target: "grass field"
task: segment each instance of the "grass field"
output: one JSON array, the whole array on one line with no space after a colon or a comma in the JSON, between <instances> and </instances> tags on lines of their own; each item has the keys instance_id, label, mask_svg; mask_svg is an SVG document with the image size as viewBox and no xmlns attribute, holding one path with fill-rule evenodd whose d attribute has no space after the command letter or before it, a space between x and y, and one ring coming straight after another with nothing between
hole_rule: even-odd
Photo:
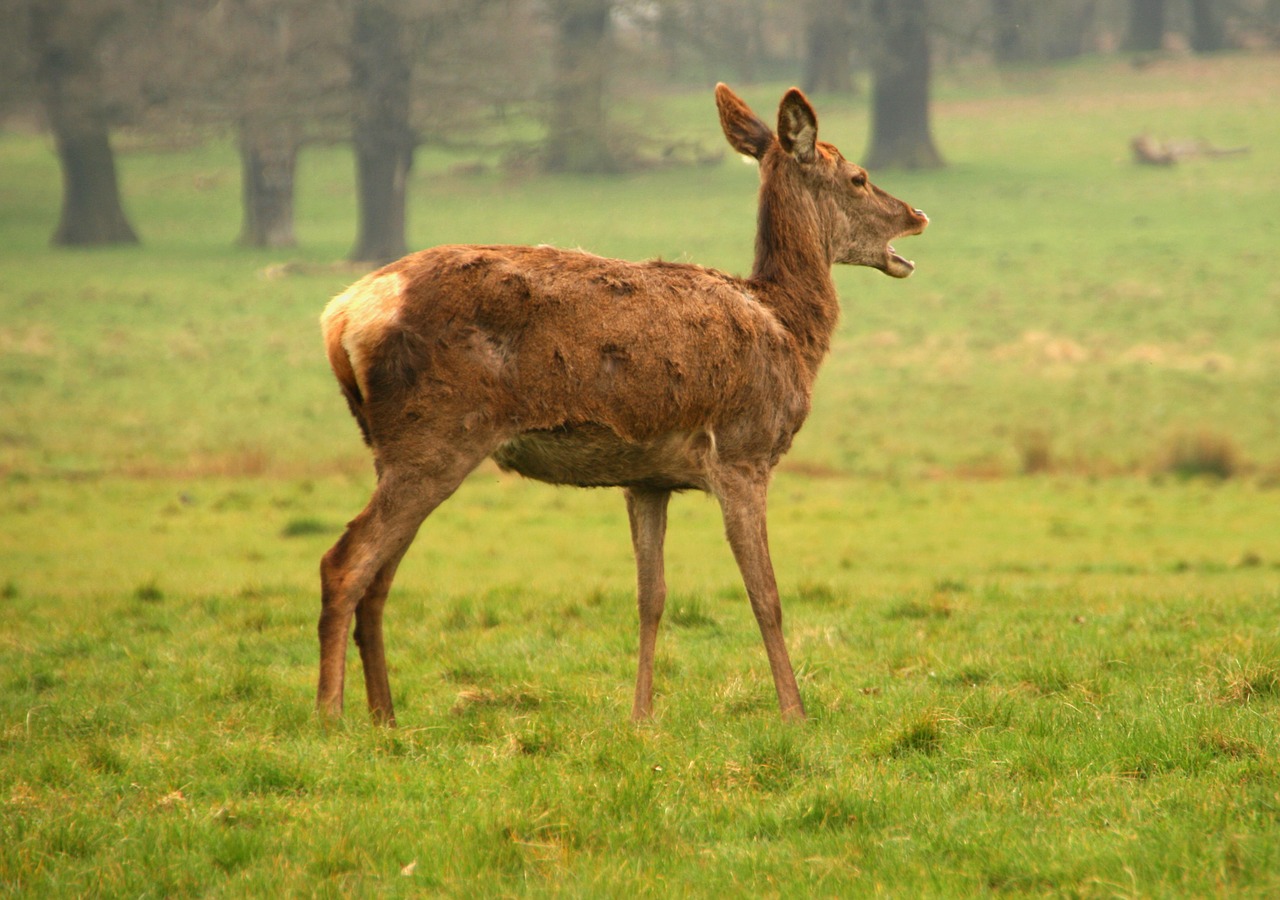
<instances>
[{"instance_id":1,"label":"grass field","mask_svg":"<svg viewBox=\"0 0 1280 900\"><path fill-rule=\"evenodd\" d=\"M325 731L313 716L318 559L369 494L371 468L318 346L318 311L355 273L333 266L353 241L350 159L343 148L314 148L302 159L297 252L237 250L237 160L224 142L165 152L135 140L121 160L126 201L143 247L70 252L47 247L58 208L58 174L46 140L19 132L0 134L0 894L25 896L466 895L1066 896L1101 897L1275 896L1280 890L1280 280L1274 249L1280 236L1280 57L1163 60L1141 71L1104 60L1004 77L969 71L939 81L934 125L947 170L880 174L876 182L931 214L930 231L899 246L919 267L905 283L862 269L837 273L846 311L808 423L774 483L770 532L792 653L812 720L800 728L780 724L764 654L711 500L690 494L673 501L668 553L670 600L658 651L656 722L628 724L636 636L632 563L621 497L615 492L558 490L481 469L428 523L401 571L386 620L399 730L368 725L353 653L346 721ZM423 150L413 180L410 242L548 242L633 258L664 256L740 271L750 267L755 172L737 163L596 179L450 175L475 154ZM648 131L719 146L710 92L648 100L620 111ZM1153 170L1130 164L1127 140L1142 131L1251 147L1250 154ZM865 102L817 96L824 135L856 159L865 145ZM781 85L743 90L769 116Z\"/></svg>"}]
</instances>

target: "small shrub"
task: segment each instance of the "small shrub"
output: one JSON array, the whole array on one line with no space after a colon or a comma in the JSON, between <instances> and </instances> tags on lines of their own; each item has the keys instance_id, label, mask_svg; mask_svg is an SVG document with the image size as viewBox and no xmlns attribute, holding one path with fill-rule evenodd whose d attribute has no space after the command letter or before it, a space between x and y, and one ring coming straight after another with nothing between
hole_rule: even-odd
<instances>
[{"instance_id":1,"label":"small shrub","mask_svg":"<svg viewBox=\"0 0 1280 900\"><path fill-rule=\"evenodd\" d=\"M1221 668L1218 695L1219 700L1224 703L1245 704L1256 699L1269 699L1280 696L1280 664L1272 662L1241 662L1233 660Z\"/></svg>"},{"instance_id":2,"label":"small shrub","mask_svg":"<svg viewBox=\"0 0 1280 900\"><path fill-rule=\"evenodd\" d=\"M1261 567L1265 563L1260 554L1252 550L1247 550L1236 560L1235 564L1236 568L1244 569L1257 568Z\"/></svg>"},{"instance_id":3,"label":"small shrub","mask_svg":"<svg viewBox=\"0 0 1280 900\"><path fill-rule=\"evenodd\" d=\"M458 692L454 706L450 709L453 715L463 715L483 709L503 709L516 712L525 712L539 708L543 703L543 698L534 690L526 688L507 688L500 690L491 690L473 687Z\"/></svg>"},{"instance_id":4,"label":"small shrub","mask_svg":"<svg viewBox=\"0 0 1280 900\"><path fill-rule=\"evenodd\" d=\"M942 719L937 712L929 710L905 721L886 739L883 754L892 757L901 757L914 754L931 755L941 749L943 737Z\"/></svg>"},{"instance_id":5,"label":"small shrub","mask_svg":"<svg viewBox=\"0 0 1280 900\"><path fill-rule=\"evenodd\" d=\"M685 628L713 627L717 624L715 619L706 612L700 599L696 597L684 598L669 606L668 619L675 626Z\"/></svg>"},{"instance_id":6,"label":"small shrub","mask_svg":"<svg viewBox=\"0 0 1280 900\"><path fill-rule=\"evenodd\" d=\"M497 610L486 603L478 608L468 598L461 598L452 603L441 625L447 631L461 631L473 628L488 630L495 628L502 624L502 619Z\"/></svg>"},{"instance_id":7,"label":"small shrub","mask_svg":"<svg viewBox=\"0 0 1280 900\"><path fill-rule=\"evenodd\" d=\"M874 798L854 796L830 789L819 789L814 795L806 799L795 813L788 817L788 822L802 831L817 832L833 832L851 829L882 826L884 814Z\"/></svg>"},{"instance_id":8,"label":"small shrub","mask_svg":"<svg viewBox=\"0 0 1280 900\"><path fill-rule=\"evenodd\" d=\"M117 775L126 771L127 764L123 756L110 744L100 741L92 741L86 746L84 762L91 769L100 773L110 775Z\"/></svg>"},{"instance_id":9,"label":"small shrub","mask_svg":"<svg viewBox=\"0 0 1280 900\"><path fill-rule=\"evenodd\" d=\"M952 616L954 612L954 608L949 601L948 594L944 592L937 592L927 601L912 599L903 600L887 611L886 617L891 620L907 620L946 619Z\"/></svg>"},{"instance_id":10,"label":"small shrub","mask_svg":"<svg viewBox=\"0 0 1280 900\"><path fill-rule=\"evenodd\" d=\"M147 603L158 603L164 600L164 594L154 578L134 588L134 599L140 602Z\"/></svg>"},{"instance_id":11,"label":"small shrub","mask_svg":"<svg viewBox=\"0 0 1280 900\"><path fill-rule=\"evenodd\" d=\"M1024 475L1032 475L1052 472L1055 466L1050 437L1047 432L1041 429L1031 429L1020 434L1016 442L1020 463L1020 472Z\"/></svg>"},{"instance_id":12,"label":"small shrub","mask_svg":"<svg viewBox=\"0 0 1280 900\"><path fill-rule=\"evenodd\" d=\"M447 631L459 631L464 630L470 626L473 615L472 604L465 598L452 603L442 622L442 628Z\"/></svg>"},{"instance_id":13,"label":"small shrub","mask_svg":"<svg viewBox=\"0 0 1280 900\"><path fill-rule=\"evenodd\" d=\"M1244 738L1228 734L1220 730L1215 729L1200 736L1200 746L1210 753L1216 756L1233 759L1250 758L1262 758L1265 754L1264 749L1257 744Z\"/></svg>"},{"instance_id":14,"label":"small shrub","mask_svg":"<svg viewBox=\"0 0 1280 900\"><path fill-rule=\"evenodd\" d=\"M1180 431L1171 437L1161 459L1159 467L1160 472L1182 478L1208 477L1226 480L1237 474L1241 467L1240 455L1235 443L1229 436L1205 429L1194 431Z\"/></svg>"},{"instance_id":15,"label":"small shrub","mask_svg":"<svg viewBox=\"0 0 1280 900\"><path fill-rule=\"evenodd\" d=\"M830 583L822 581L807 580L800 583L796 589L796 600L823 605L831 603L837 599L837 593L835 589Z\"/></svg>"},{"instance_id":16,"label":"small shrub","mask_svg":"<svg viewBox=\"0 0 1280 900\"><path fill-rule=\"evenodd\" d=\"M286 523L281 533L282 537L287 538L304 537L318 535L326 535L332 533L335 529L327 523L318 519L309 517L300 517L292 519Z\"/></svg>"},{"instance_id":17,"label":"small shrub","mask_svg":"<svg viewBox=\"0 0 1280 900\"><path fill-rule=\"evenodd\" d=\"M511 756L551 756L559 751L561 743L559 736L544 724L535 723L518 732L507 734L507 749Z\"/></svg>"},{"instance_id":18,"label":"small shrub","mask_svg":"<svg viewBox=\"0 0 1280 900\"><path fill-rule=\"evenodd\" d=\"M1048 696L1066 693L1074 689L1088 690L1084 680L1077 672L1065 665L1062 661L1050 659L1029 661L1016 675L1020 687L1031 695L1040 696Z\"/></svg>"},{"instance_id":19,"label":"small shrub","mask_svg":"<svg viewBox=\"0 0 1280 900\"><path fill-rule=\"evenodd\" d=\"M492 681L494 676L487 670L465 663L461 663L450 667L442 674L442 679L448 683L468 685L478 685L487 683Z\"/></svg>"},{"instance_id":20,"label":"small shrub","mask_svg":"<svg viewBox=\"0 0 1280 900\"><path fill-rule=\"evenodd\" d=\"M756 789L764 791L781 791L804 779L811 768L792 734L785 733L762 733L756 735L749 741L747 759L742 765L742 772Z\"/></svg>"}]
</instances>

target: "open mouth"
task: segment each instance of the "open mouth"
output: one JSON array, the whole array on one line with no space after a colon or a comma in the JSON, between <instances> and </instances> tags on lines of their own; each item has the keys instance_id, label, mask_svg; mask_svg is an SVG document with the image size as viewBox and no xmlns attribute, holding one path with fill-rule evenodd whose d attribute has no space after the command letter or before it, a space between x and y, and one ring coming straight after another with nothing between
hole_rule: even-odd
<instances>
[{"instance_id":1,"label":"open mouth","mask_svg":"<svg viewBox=\"0 0 1280 900\"><path fill-rule=\"evenodd\" d=\"M899 254L891 243L886 248L886 257L883 271L892 277L903 278L910 276L914 272L915 263ZM913 209L916 221L915 226L899 236L907 236L919 234L927 227L929 220L928 216L921 210Z\"/></svg>"},{"instance_id":2,"label":"open mouth","mask_svg":"<svg viewBox=\"0 0 1280 900\"><path fill-rule=\"evenodd\" d=\"M884 268L885 273L893 277L902 278L910 276L915 268L915 263L898 254L891 243L886 249L886 264Z\"/></svg>"}]
</instances>

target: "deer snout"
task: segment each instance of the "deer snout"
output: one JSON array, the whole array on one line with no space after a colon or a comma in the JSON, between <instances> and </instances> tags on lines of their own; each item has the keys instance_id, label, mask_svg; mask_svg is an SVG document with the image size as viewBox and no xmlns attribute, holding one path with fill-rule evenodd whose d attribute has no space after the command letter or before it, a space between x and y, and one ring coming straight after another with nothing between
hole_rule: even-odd
<instances>
[{"instance_id":1,"label":"deer snout","mask_svg":"<svg viewBox=\"0 0 1280 900\"><path fill-rule=\"evenodd\" d=\"M904 232L904 235L912 235L921 233L928 225L930 221L929 217L922 209L909 207L911 223L910 227Z\"/></svg>"}]
</instances>

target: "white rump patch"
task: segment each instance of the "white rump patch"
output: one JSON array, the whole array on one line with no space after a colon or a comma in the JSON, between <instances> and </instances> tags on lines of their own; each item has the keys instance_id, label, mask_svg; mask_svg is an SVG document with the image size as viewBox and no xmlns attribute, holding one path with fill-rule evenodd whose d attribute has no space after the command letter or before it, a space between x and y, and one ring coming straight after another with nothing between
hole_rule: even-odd
<instances>
[{"instance_id":1,"label":"white rump patch","mask_svg":"<svg viewBox=\"0 0 1280 900\"><path fill-rule=\"evenodd\" d=\"M397 322L403 304L406 285L406 278L399 271L370 275L354 284L330 302L321 316L321 325L327 343L331 345L335 336L331 334L333 329L341 329L337 337L350 362L362 394L369 396L366 378L368 357L378 345L389 328Z\"/></svg>"}]
</instances>

